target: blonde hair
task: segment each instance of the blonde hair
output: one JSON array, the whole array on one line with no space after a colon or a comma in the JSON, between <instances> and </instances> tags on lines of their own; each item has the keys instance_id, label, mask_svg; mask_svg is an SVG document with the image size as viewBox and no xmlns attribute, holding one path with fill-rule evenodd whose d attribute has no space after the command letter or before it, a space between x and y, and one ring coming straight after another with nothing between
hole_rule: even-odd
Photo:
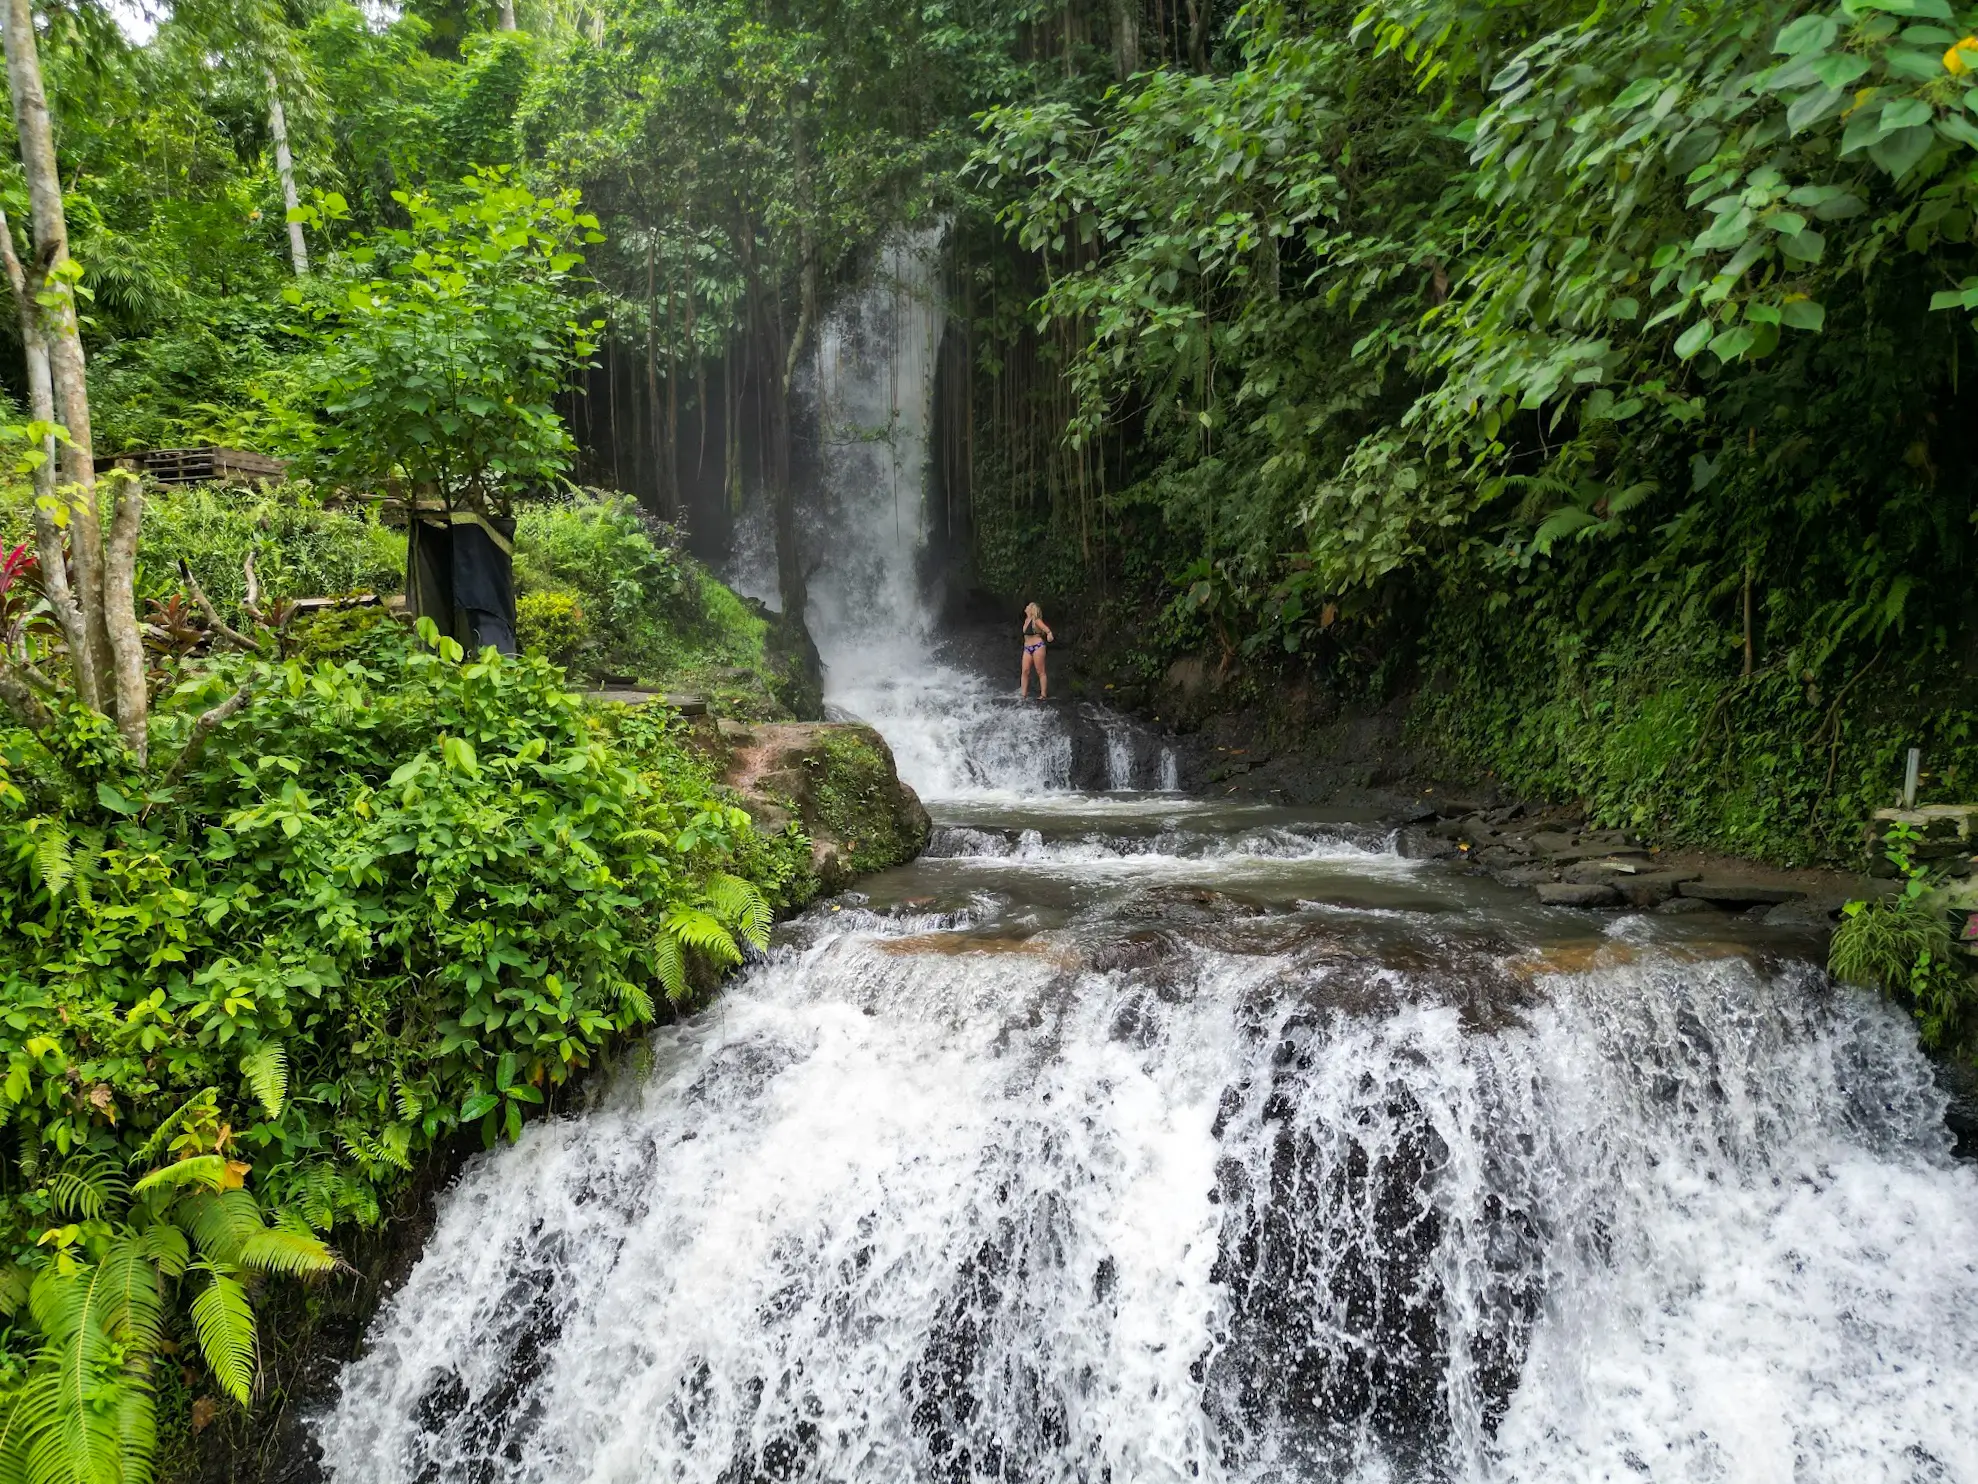
<instances>
[{"instance_id":1,"label":"blonde hair","mask_svg":"<svg viewBox=\"0 0 1978 1484\"><path fill-rule=\"evenodd\" d=\"M1041 620L1041 611L1038 604L1034 601L1027 604L1024 611L1025 619Z\"/></svg>"}]
</instances>

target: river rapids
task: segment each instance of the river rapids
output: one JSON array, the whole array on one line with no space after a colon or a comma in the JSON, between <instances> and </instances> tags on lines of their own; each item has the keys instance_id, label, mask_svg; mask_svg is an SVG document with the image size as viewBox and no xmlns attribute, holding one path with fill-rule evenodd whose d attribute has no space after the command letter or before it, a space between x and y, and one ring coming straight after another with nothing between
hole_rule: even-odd
<instances>
[{"instance_id":1,"label":"river rapids","mask_svg":"<svg viewBox=\"0 0 1978 1484\"><path fill-rule=\"evenodd\" d=\"M799 917L711 1009L653 1037L645 1067L471 1166L447 1196L423 1260L384 1309L317 1435L338 1484L486 1481L1127 1484L1131 1481L1943 1481L1978 1479L1978 1174L1951 1159L1939 1095L1902 1015L1823 976L1748 924L1549 913L1496 886L1403 858L1375 826L1149 794L1010 796L1009 779L931 803L942 822L926 858Z\"/></svg>"}]
</instances>

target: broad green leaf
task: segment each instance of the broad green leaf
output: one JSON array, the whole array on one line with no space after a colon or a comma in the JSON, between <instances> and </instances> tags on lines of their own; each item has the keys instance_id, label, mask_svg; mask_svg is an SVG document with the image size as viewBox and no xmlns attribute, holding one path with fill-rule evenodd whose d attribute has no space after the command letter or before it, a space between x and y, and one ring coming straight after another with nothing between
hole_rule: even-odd
<instances>
[{"instance_id":1,"label":"broad green leaf","mask_svg":"<svg viewBox=\"0 0 1978 1484\"><path fill-rule=\"evenodd\" d=\"M1831 45L1838 33L1839 22L1832 14L1815 13L1803 16L1787 24L1776 37L1773 47L1774 54L1797 55L1824 50Z\"/></svg>"},{"instance_id":2,"label":"broad green leaf","mask_svg":"<svg viewBox=\"0 0 1978 1484\"><path fill-rule=\"evenodd\" d=\"M1935 130L1925 125L1902 130L1879 139L1870 149L1871 158L1892 176L1899 179L1916 166L1930 150L1937 137Z\"/></svg>"},{"instance_id":3,"label":"broad green leaf","mask_svg":"<svg viewBox=\"0 0 1978 1484\"><path fill-rule=\"evenodd\" d=\"M1715 328L1710 321L1706 320L1691 326L1675 342L1674 349L1679 358L1687 361L1700 351L1710 342Z\"/></svg>"}]
</instances>

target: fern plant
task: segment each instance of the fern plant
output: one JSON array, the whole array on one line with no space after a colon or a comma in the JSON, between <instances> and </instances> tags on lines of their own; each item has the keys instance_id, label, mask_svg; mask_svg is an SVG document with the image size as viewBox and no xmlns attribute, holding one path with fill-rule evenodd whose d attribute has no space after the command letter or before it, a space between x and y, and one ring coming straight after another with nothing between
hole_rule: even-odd
<instances>
[{"instance_id":1,"label":"fern plant","mask_svg":"<svg viewBox=\"0 0 1978 1484\"><path fill-rule=\"evenodd\" d=\"M92 1152L68 1162L45 1185L49 1211L70 1220L42 1232L35 1261L14 1264L0 1278L0 1312L39 1339L15 1385L0 1393L0 1484L138 1484L151 1478L156 1436L153 1369L181 1304L196 1348L222 1392L244 1406L252 1399L257 1373L257 1327L245 1277L257 1273L310 1278L336 1267L335 1254L298 1218L282 1215L271 1221L227 1154L228 1131L209 1118L211 1099L180 1120L179 1157L129 1183L111 1159Z\"/></svg>"}]
</instances>

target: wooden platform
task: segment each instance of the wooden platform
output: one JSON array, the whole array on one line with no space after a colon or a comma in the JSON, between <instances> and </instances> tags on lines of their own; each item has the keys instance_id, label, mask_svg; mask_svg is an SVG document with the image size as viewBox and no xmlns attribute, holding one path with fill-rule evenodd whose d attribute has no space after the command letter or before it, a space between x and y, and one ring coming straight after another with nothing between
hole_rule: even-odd
<instances>
[{"instance_id":1,"label":"wooden platform","mask_svg":"<svg viewBox=\"0 0 1978 1484\"><path fill-rule=\"evenodd\" d=\"M100 474L118 466L144 475L163 485L189 485L205 483L252 483L262 481L280 481L286 478L289 464L284 460L244 450L207 446L200 447L139 451L97 458L94 465Z\"/></svg>"}]
</instances>

